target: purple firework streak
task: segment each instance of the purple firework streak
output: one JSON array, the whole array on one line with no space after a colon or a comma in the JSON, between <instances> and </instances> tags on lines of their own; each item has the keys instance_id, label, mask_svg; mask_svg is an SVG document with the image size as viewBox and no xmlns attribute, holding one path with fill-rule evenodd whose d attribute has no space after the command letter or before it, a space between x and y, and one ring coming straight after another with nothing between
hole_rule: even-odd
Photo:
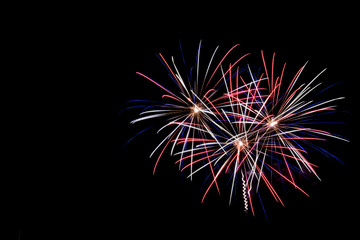
<instances>
[{"instance_id":1,"label":"purple firework streak","mask_svg":"<svg viewBox=\"0 0 360 240\"><path fill-rule=\"evenodd\" d=\"M220 195L221 185L219 179L227 177L230 184L230 205L237 188L240 184L245 212L251 211L255 216L253 200L255 194L259 195L260 186L265 186L275 200L284 206L284 204L272 180L273 175L286 182L307 196L310 196L296 183L295 174L312 175L321 180L316 171L317 166L308 159L308 148L318 150L328 156L333 156L325 150L314 145L317 141L324 141L328 138L349 142L344 138L318 128L306 127L317 120L313 117L321 114L334 112L336 107L335 102L344 99L343 97L317 101L310 97L321 89L318 80L325 69L303 84L299 79L307 64L303 65L291 79L284 80L286 63L280 66L281 71L275 72L275 52L269 64L266 60L262 50L261 53L260 70L244 63L249 53L239 55L234 61L229 60L229 55L236 55L239 44L230 48L218 63L214 63L215 56L219 47L216 47L206 64L201 64L201 42L200 40L195 66L188 72L180 72L174 58L171 56L171 64L159 53L159 58L167 70L170 78L177 86L171 91L158 82L139 72L135 73L156 85L164 91L162 98L164 102L146 107L132 123L153 119L163 120L164 124L158 129L158 133L167 130L166 137L158 144L150 155L158 154L154 166L153 175L166 149L170 149L170 155L174 156L181 172L189 170L188 178L192 180L193 176L206 169L210 172L204 183L207 183L202 200L204 201L209 191L214 188Z\"/></svg>"}]
</instances>

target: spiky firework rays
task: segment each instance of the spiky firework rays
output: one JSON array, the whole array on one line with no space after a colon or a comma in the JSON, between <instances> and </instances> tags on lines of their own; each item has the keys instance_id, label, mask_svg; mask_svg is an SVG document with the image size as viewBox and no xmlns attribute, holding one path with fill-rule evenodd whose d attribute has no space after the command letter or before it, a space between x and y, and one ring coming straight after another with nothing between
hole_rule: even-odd
<instances>
[{"instance_id":1,"label":"spiky firework rays","mask_svg":"<svg viewBox=\"0 0 360 240\"><path fill-rule=\"evenodd\" d=\"M245 212L249 210L255 215L253 200L256 195L262 203L259 191L264 187L278 203L284 205L273 179L280 179L306 195L309 196L298 184L295 175L312 175L320 179L316 171L317 166L311 162L308 156L309 149L315 149L329 156L333 156L325 150L313 144L318 141L323 141L329 138L346 141L346 139L323 130L311 127L310 123L316 120L315 115L334 112L335 108L334 102L343 99L343 97L317 101L313 97L321 88L322 83L317 82L324 70L308 79L299 81L307 63L298 70L296 74L289 79L285 79L286 62L278 69L275 65L275 52L270 62L266 60L262 50L258 68L245 63L248 53L236 56L240 45L235 45L220 58L218 63L213 62L217 57L218 46L207 59L202 59L200 42L194 67L186 69L185 60L182 69L177 65L173 56L170 63L160 53L158 56L168 72L170 79L177 85L171 91L156 81L142 73L136 73L164 90L163 103L147 106L132 123L153 119L160 120L164 123L157 131L168 131L165 138L161 140L150 155L158 154L153 170L154 174L158 164L166 149L176 158L175 162L184 173L191 179L200 172L207 172L205 181L206 185L203 195L202 202L213 187L220 195L221 189L220 178L228 178L230 189L229 204L233 199L240 185ZM207 63L202 64L199 59Z\"/></svg>"}]
</instances>

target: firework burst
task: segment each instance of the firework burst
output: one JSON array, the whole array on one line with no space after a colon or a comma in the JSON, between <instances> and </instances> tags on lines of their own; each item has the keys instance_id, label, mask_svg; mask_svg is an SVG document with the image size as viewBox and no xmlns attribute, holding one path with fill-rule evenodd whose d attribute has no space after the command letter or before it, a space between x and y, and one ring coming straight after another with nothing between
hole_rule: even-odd
<instances>
[{"instance_id":1,"label":"firework burst","mask_svg":"<svg viewBox=\"0 0 360 240\"><path fill-rule=\"evenodd\" d=\"M183 77L180 73L173 57L171 57L172 63L172 68L165 59L162 54L158 54L159 58L169 73L170 79L174 81L177 87L176 94L167 89L163 86L149 77L141 73L137 72L137 74L147 79L165 91L165 93L162 98L170 101L159 105L147 107L140 115L142 116L130 122L134 123L148 119L163 118L167 123L162 126L158 131L159 132L171 126L175 126L171 131L159 144L150 155L150 158L157 150L162 148L154 167L153 173L155 173L157 165L166 148L172 143L171 154L173 154L174 149L177 144L183 144L181 156L182 158L185 152L186 146L194 147L194 143L199 139L204 140L203 135L209 131L204 123L208 121L210 116L215 115L212 110L215 108L210 99L218 92L217 87L221 81L214 82L220 67L227 57L238 45L233 46L222 58L213 71L210 71L212 66L213 60L218 48L216 47L209 61L204 75L200 74L200 60L201 40L200 42L196 57L195 74L193 74L192 67L189 76L187 73L188 78ZM238 58L234 64L235 65L249 54L245 54ZM193 160L193 155L191 152L189 156L191 163ZM185 135L185 139L180 137Z\"/></svg>"},{"instance_id":2,"label":"firework burst","mask_svg":"<svg viewBox=\"0 0 360 240\"><path fill-rule=\"evenodd\" d=\"M153 174L166 148L171 147L170 154L177 158L176 163L181 171L190 170L188 176L190 180L197 173L206 169L209 173L205 181L207 185L202 201L214 186L220 195L219 178L227 176L231 184L229 202L233 200L238 185L242 186L242 195L245 213L250 208L254 216L253 197L257 195L262 202L259 193L260 185L265 186L277 202L284 204L279 194L272 183L272 176L275 175L309 197L309 195L299 186L293 174L313 175L320 180L316 170L317 166L308 159L308 148L327 152L321 148L315 146L313 142L326 140L327 137L345 141L349 140L323 130L307 127L317 115L334 112L336 107L335 102L344 98L342 97L319 101L312 100L311 95L321 88L322 83L315 83L326 69L304 83L300 83L300 77L307 64L303 65L291 79L285 81L285 74L286 63L282 65L280 73L275 72L275 53L273 54L270 66L266 61L263 51L261 51L261 66L258 71L246 64L240 65L248 54L239 56L235 61L225 61L238 45L231 48L216 65L213 61L218 48L217 46L206 66L200 64L201 41L196 56L196 64L188 74L180 73L173 57L171 58L172 66L165 60L162 54L158 55L176 86L176 91L171 91L144 74L136 73L160 87L165 93L161 98L167 102L146 107L132 123L150 119L162 119L165 123L158 131L170 129L166 137L161 141L150 155L160 151L154 167Z\"/></svg>"}]
</instances>

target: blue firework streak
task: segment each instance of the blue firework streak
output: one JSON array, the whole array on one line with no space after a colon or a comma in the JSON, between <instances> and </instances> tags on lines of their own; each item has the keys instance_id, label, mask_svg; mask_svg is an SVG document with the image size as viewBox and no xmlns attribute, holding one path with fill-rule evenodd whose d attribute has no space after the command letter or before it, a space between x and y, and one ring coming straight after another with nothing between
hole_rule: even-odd
<instances>
[{"instance_id":1,"label":"blue firework streak","mask_svg":"<svg viewBox=\"0 0 360 240\"><path fill-rule=\"evenodd\" d=\"M316 146L315 142L332 138L343 141L349 140L318 128L307 127L309 123L313 124L320 123L315 117L336 111L335 102L345 98L341 97L326 100L316 101L311 96L317 96L330 87L321 90L318 80L325 69L303 84L299 79L307 64L303 65L292 78L285 81L284 77L286 62L279 73L275 73L275 52L270 65L266 63L263 51L261 51L262 68L253 69L248 65L239 66L239 62L248 54L242 55L232 62L224 64L228 56L238 45L231 48L217 64L213 62L218 46L214 51L207 65L201 66L201 41L196 56L196 64L186 74L181 74L172 56L172 67L160 53L158 56L168 72L170 78L175 84L175 90L170 90L144 74L136 73L160 87L165 93L162 97L166 103L145 108L140 117L132 121L132 123L152 119L162 119L166 121L159 130L170 129L167 135L154 150L150 156L159 151L153 173L166 148L170 148L170 154L177 157L176 163L181 171L190 170L188 175L190 179L199 172L206 169L210 171L205 180L204 194L202 200L204 201L210 190L215 187L220 195L219 179L228 175L227 181L230 186L230 204L235 195L237 186L241 186L245 212L250 210L254 216L253 197L257 195L266 216L264 205L259 193L261 186L265 186L277 202L284 205L281 197L273 184L273 175L281 179L282 184L287 183L308 196L295 180L294 174L301 174L307 177L312 175L320 179L316 171L317 166L310 161L307 149L315 149L327 156L337 158L324 149ZM183 53L181 61L186 65Z\"/></svg>"}]
</instances>

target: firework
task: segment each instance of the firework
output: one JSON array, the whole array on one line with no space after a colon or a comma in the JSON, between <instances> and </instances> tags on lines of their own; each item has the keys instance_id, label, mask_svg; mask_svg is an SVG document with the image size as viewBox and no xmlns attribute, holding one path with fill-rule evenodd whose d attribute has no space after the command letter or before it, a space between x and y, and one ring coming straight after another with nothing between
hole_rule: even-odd
<instances>
[{"instance_id":1,"label":"firework","mask_svg":"<svg viewBox=\"0 0 360 240\"><path fill-rule=\"evenodd\" d=\"M245 213L250 208L254 216L253 197L257 195L262 203L259 193L260 185L265 186L276 201L284 205L282 200L271 179L275 175L309 197L296 181L293 174L312 175L320 179L316 171L317 166L308 159L308 149L315 149L327 154L321 147L315 147L314 142L333 138L344 141L349 140L323 130L307 127L316 115L335 111L334 102L344 99L341 97L318 101L310 97L320 89L322 83L316 83L325 69L304 83L300 83L300 77L307 64L306 62L291 79L284 79L286 64L283 64L278 74L275 70L275 52L269 68L262 50L259 71L247 64L240 65L248 54L241 55L234 61L225 61L238 45L231 48L216 65L213 61L219 47L216 47L207 65L200 65L201 40L196 57L195 71L190 70L188 74L180 73L173 57L171 67L162 54L158 55L176 86L175 90L170 91L158 82L139 72L137 74L154 83L164 91L162 99L167 102L146 107L132 123L152 119L162 119L165 123L158 130L170 129L168 134L157 146L149 156L153 156L156 151L160 152L155 163L153 173L166 148L171 147L170 154L176 157L176 163L181 171L190 170L188 176L191 180L195 174L205 170L209 173L205 181L207 185L202 198L202 202L214 186L220 195L219 179L228 176L231 185L230 190L229 205L234 197L238 185L242 186L242 196Z\"/></svg>"},{"instance_id":2,"label":"firework","mask_svg":"<svg viewBox=\"0 0 360 240\"><path fill-rule=\"evenodd\" d=\"M195 74L191 71L189 74L185 74L186 78L180 73L173 57L171 57L172 63L172 68L165 59L162 54L158 54L159 58L166 68L169 73L170 78L175 82L178 94L173 93L151 78L141 73L137 72L137 74L147 79L165 91L165 93L162 98L170 101L159 105L147 107L145 111L141 112L140 117L130 123L135 123L144 120L158 118L163 118L167 123L162 126L158 131L159 132L171 126L175 126L165 138L158 145L150 155L150 157L158 150L162 149L158 157L154 167L153 173L155 173L157 165L166 148L172 143L171 153L172 155L175 147L178 143L183 143L181 158L185 152L186 146L193 148L196 139L203 139L203 134L209 132L205 124L210 116L214 115L213 111L214 105L212 105L210 100L217 92L217 87L220 81L214 82L220 67L226 58L238 45L233 46L223 57L212 72L210 70L213 64L213 59L219 47L216 47L211 57L203 75L200 72L200 60L201 40L200 42L196 57ZM240 61L249 54L244 54L235 61L234 65ZM191 152L189 156L192 163L193 155ZM179 137L185 135L185 139Z\"/></svg>"}]
</instances>

